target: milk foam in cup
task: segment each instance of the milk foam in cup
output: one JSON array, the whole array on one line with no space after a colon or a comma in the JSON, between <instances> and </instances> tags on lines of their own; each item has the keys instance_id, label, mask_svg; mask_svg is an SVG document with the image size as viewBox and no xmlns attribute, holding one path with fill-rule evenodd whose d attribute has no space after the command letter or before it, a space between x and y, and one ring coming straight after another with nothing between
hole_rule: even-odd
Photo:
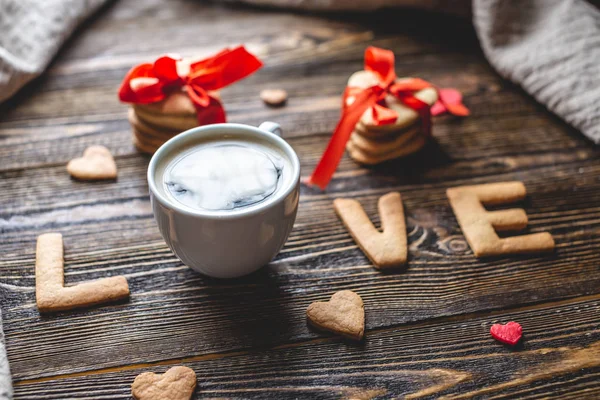
<instances>
[{"instance_id":1,"label":"milk foam in cup","mask_svg":"<svg viewBox=\"0 0 600 400\"><path fill-rule=\"evenodd\" d=\"M167 168L164 175L164 183L167 187L170 196L188 207L200 210L232 210L241 208L261 202L270 196L281 186L280 181L285 165L284 158L267 148L263 148L240 140L227 140L204 143L183 154L172 162Z\"/></svg>"}]
</instances>

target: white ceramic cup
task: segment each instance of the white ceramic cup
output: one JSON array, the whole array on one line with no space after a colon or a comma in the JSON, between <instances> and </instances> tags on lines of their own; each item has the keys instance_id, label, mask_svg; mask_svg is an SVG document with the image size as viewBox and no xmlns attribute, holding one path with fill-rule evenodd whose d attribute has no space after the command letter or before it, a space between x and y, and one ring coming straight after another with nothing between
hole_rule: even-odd
<instances>
[{"instance_id":1,"label":"white ceramic cup","mask_svg":"<svg viewBox=\"0 0 600 400\"><path fill-rule=\"evenodd\" d=\"M162 236L171 249L184 264L201 273L215 278L230 278L239 277L253 272L270 262L278 253L286 241L295 221L299 197L300 166L298 158L291 146L280 137L281 130L278 124L271 122L265 122L258 128L248 125L228 123L203 126L191 129L174 137L161 146L154 154L149 164L147 176L153 212ZM289 159L291 167L291 178L270 197L259 204L238 210L222 211L206 211L190 209L169 198L160 179L166 160L204 139L221 138L227 139L228 135L234 135L239 138L257 139L274 147Z\"/></svg>"}]
</instances>

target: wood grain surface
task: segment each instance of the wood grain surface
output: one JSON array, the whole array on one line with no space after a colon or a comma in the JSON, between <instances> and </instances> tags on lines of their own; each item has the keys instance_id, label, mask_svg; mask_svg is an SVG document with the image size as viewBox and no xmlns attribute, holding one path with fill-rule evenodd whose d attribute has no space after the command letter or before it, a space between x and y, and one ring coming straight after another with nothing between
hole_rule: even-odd
<instances>
[{"instance_id":1,"label":"wood grain surface","mask_svg":"<svg viewBox=\"0 0 600 400\"><path fill-rule=\"evenodd\" d=\"M77 32L44 75L0 108L0 286L5 333L17 399L128 399L133 378L142 371L164 372L170 365L190 365L199 376L195 398L328 399L448 398L600 398L600 151L514 86L500 79L484 60L469 21L450 16L404 10L378 13L313 15L219 5L190 0L144 1L123 0L109 5ZM117 102L116 89L130 66L173 50L186 55L207 55L242 42L265 61L264 69L222 92L229 120L256 125L265 120L279 121L301 161L303 178L309 175L322 153L339 116L340 97L349 74L361 68L364 47L374 45L393 49L398 76L416 76L461 90L473 114L465 119L435 118L434 141L416 155L373 168L361 168L345 156L327 192L303 186L296 225L284 249L270 265L247 278L224 281L199 276L176 259L161 238L151 213L145 174L149 158L136 152L132 144L126 106ZM521 179L529 193L522 204L530 219L527 232L549 231L556 240L556 253L544 256L509 256L477 261L466 243L444 193L447 187ZM44 232L61 232L65 238L66 284L124 274L132 288L129 302L40 317L34 302L35 237ZM372 267L333 212L332 200L340 196L359 199L377 226L377 198L393 189L402 192L409 236L409 263L405 270L385 274ZM307 305L343 289L355 290L365 300L366 340L358 345L311 330L304 319ZM105 145L114 153L120 174L116 182L86 183L71 180L64 165L91 144ZM524 327L524 340L515 350L495 342L489 335L490 324L518 320ZM271 110L260 101L259 92L266 87L283 88L290 94L286 107Z\"/></svg>"}]
</instances>

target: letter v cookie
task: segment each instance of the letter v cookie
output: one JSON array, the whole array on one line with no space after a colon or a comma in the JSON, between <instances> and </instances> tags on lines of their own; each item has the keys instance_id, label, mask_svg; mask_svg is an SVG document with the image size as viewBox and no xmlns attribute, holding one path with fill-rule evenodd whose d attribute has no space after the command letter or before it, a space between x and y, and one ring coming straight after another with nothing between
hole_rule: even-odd
<instances>
[{"instance_id":1,"label":"letter v cookie","mask_svg":"<svg viewBox=\"0 0 600 400\"><path fill-rule=\"evenodd\" d=\"M476 257L493 256L504 254L527 253L552 251L556 245L550 233L546 232L502 238L497 235L496 231L511 231L523 229L527 226L528 218L523 209L512 209L493 211L488 211L484 208L485 204L496 205L514 202L525 198L526 190L522 182L514 181L508 182L456 187L447 189L447 195L456 217L465 237Z\"/></svg>"},{"instance_id":2,"label":"letter v cookie","mask_svg":"<svg viewBox=\"0 0 600 400\"><path fill-rule=\"evenodd\" d=\"M379 198L378 206L381 222L382 232L378 231L374 226L358 201L350 199L335 199L333 203L336 212L358 245L377 268L392 268L404 265L407 261L407 240L404 211L400 192L391 192Z\"/></svg>"},{"instance_id":3,"label":"letter v cookie","mask_svg":"<svg viewBox=\"0 0 600 400\"><path fill-rule=\"evenodd\" d=\"M64 271L63 242L61 233L47 233L39 236L37 241L36 258L36 302L40 312L49 312L66 310L115 301L129 296L129 288L126 278L122 276L111 277L83 283L68 287L64 287Z\"/></svg>"}]
</instances>

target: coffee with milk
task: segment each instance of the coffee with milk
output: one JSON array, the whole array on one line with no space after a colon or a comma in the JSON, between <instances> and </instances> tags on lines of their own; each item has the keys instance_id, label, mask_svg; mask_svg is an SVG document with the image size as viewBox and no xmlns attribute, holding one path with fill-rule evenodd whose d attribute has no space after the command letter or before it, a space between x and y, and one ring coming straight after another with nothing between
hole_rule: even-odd
<instances>
[{"instance_id":1,"label":"coffee with milk","mask_svg":"<svg viewBox=\"0 0 600 400\"><path fill-rule=\"evenodd\" d=\"M164 162L162 170L162 184L165 193L170 200L193 210L213 212L233 212L260 206L278 193L282 188L286 187L291 179L292 169L290 161L281 150L265 141L258 139L232 135L228 135L224 137L205 140L190 146Z\"/></svg>"}]
</instances>

